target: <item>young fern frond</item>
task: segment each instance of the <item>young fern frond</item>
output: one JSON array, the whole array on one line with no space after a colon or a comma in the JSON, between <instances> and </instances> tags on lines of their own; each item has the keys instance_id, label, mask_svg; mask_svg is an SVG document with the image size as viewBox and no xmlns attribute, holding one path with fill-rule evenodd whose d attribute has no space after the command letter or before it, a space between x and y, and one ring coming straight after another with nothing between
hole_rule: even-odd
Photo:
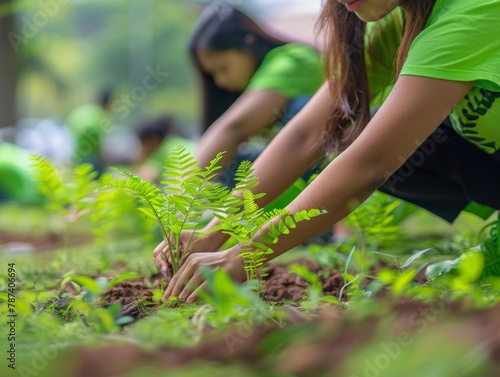
<instances>
[{"instance_id":1,"label":"young fern frond","mask_svg":"<svg viewBox=\"0 0 500 377\"><path fill-rule=\"evenodd\" d=\"M270 214L271 218L282 217L276 226L275 222L271 222L269 229L267 232L260 235L261 240L265 243L255 242L254 241L253 246L267 253L273 253L271 246L278 242L279 236L290 233L290 229L295 229L297 224L300 222L309 220L312 218L325 214L327 212L316 209L312 209L310 210L303 210L298 212L293 215L285 213L281 214L277 212Z\"/></svg>"},{"instance_id":2,"label":"young fern frond","mask_svg":"<svg viewBox=\"0 0 500 377\"><path fill-rule=\"evenodd\" d=\"M128 178L128 180L124 179L112 179L103 187L100 189L117 188L123 188L131 191L149 206L145 209L141 209L145 214L155 219L159 224L164 238L168 237L165 231L165 222L166 218L164 208L165 199L164 199L162 190L153 185L150 181L145 181L140 178L141 177L135 176L124 170L119 168L113 168L117 171Z\"/></svg>"},{"instance_id":3,"label":"young fern frond","mask_svg":"<svg viewBox=\"0 0 500 377\"><path fill-rule=\"evenodd\" d=\"M97 188L98 184L96 180L98 174L95 170L92 164L85 163L75 167L72 172L74 185L74 191L73 189L74 196L70 200L76 207L78 211L85 209L88 205L88 203L84 203L83 200L89 200L93 192ZM71 193L70 189L65 191Z\"/></svg>"},{"instance_id":4,"label":"young fern frond","mask_svg":"<svg viewBox=\"0 0 500 377\"><path fill-rule=\"evenodd\" d=\"M266 255L273 254L272 245L277 243L280 236L284 234L289 234L291 229L295 229L297 223L325 214L327 212L314 209L309 211L305 210L298 212L292 216L287 210L277 210L263 214L254 220L253 226L255 231L260 230L264 224L278 217L281 217L277 225L271 221L268 231L260 235L261 242L257 241L250 241L251 247L244 248L240 255L244 260L245 269L248 279L255 279L256 275L256 270L261 267L266 261ZM265 271L262 272L261 277L266 276Z\"/></svg>"},{"instance_id":5,"label":"young fern frond","mask_svg":"<svg viewBox=\"0 0 500 377\"><path fill-rule=\"evenodd\" d=\"M243 220L251 224L253 224L256 218L257 218L263 213L263 209L260 209L258 205L255 202L255 196L250 190L245 190L243 197Z\"/></svg>"},{"instance_id":6,"label":"young fern frond","mask_svg":"<svg viewBox=\"0 0 500 377\"><path fill-rule=\"evenodd\" d=\"M258 179L253 173L254 171L252 163L249 161L243 161L239 166L235 174L235 180L236 184L234 190L236 192L240 191L250 190L258 185ZM257 199L258 197L254 198Z\"/></svg>"},{"instance_id":7,"label":"young fern frond","mask_svg":"<svg viewBox=\"0 0 500 377\"><path fill-rule=\"evenodd\" d=\"M183 230L189 229L194 231L198 228L200 219L207 210L221 211L221 207L214 201L209 200L214 195L210 193L214 188L220 194L225 194L225 191L221 190L212 181L216 176L221 167L217 165L223 156L223 152L218 154L203 171L197 167L198 163L191 154L185 152L185 147L179 146L173 152L165 161L165 180L161 182L166 184L166 192L171 194L169 198L179 211L181 220L178 224L178 229L171 229L175 235ZM177 236L175 239L176 244L175 249L179 248L179 240ZM190 247L190 242L187 243L186 248ZM174 179L168 178L172 175Z\"/></svg>"},{"instance_id":8,"label":"young fern frond","mask_svg":"<svg viewBox=\"0 0 500 377\"><path fill-rule=\"evenodd\" d=\"M201 170L197 165L197 161L186 151L185 147L179 145L169 154L164 163L163 179L161 183L164 187L165 192L169 195L182 195L184 182L190 177L194 177L198 175Z\"/></svg>"},{"instance_id":9,"label":"young fern frond","mask_svg":"<svg viewBox=\"0 0 500 377\"><path fill-rule=\"evenodd\" d=\"M118 169L127 179L113 179L104 188L121 188L130 190L148 204L148 209L140 209L146 214L155 219L160 226L165 240L169 246L173 271L177 272L181 264L181 247L189 248L191 240L184 244L179 243L182 230L192 230L194 235L202 235L198 230L200 219L206 211L211 211L222 223L211 230L226 233L239 243L245 263L248 280L256 279L256 270L264 264L266 254L272 253L271 245L277 242L279 235L288 233L299 222L321 214L320 210L302 211L291 217L286 210L276 210L266 213L254 202L265 194L255 194L250 191L258 185L258 179L253 174L252 164L246 160L237 168L235 189L230 190L218 183L212 182L221 168L218 164L224 153L219 153L204 170L200 169L196 160L179 145L165 160L163 185L165 186L163 191L150 183L125 171ZM267 222L279 216L283 216L277 226L271 223L270 230L262 236L262 242L253 241L254 237Z\"/></svg>"},{"instance_id":10,"label":"young fern frond","mask_svg":"<svg viewBox=\"0 0 500 377\"><path fill-rule=\"evenodd\" d=\"M33 155L31 157L34 175L39 187L40 192L47 198L47 205L52 211L60 213L65 211L65 209L70 203L66 195L62 177L59 172L54 163L49 160L46 157Z\"/></svg>"}]
</instances>

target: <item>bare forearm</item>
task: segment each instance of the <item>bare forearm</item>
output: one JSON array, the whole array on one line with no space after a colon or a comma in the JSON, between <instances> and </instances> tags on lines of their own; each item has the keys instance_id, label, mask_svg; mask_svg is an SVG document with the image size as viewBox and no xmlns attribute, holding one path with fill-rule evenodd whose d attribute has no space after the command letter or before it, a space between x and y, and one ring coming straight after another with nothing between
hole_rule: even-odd
<instances>
[{"instance_id":1,"label":"bare forearm","mask_svg":"<svg viewBox=\"0 0 500 377\"><path fill-rule=\"evenodd\" d=\"M329 113L330 95L326 83L309 102L286 126L269 145L256 161L254 165L256 175L259 179L260 184L253 191L267 194L257 202L261 206L265 206L275 199L308 170L321 158L323 151L318 142L321 136L322 130Z\"/></svg>"},{"instance_id":2,"label":"bare forearm","mask_svg":"<svg viewBox=\"0 0 500 377\"><path fill-rule=\"evenodd\" d=\"M264 197L257 201L261 207L266 205L276 198L298 178L318 161L322 154L322 149L317 142L321 135L322 127L328 116L330 96L326 83L297 116L293 118L269 145L254 163L255 174L259 179L259 184L253 191L257 193L267 193ZM229 238L220 232L210 234L211 243L220 247ZM208 231L220 223L215 217L204 229ZM235 193L240 196L244 193Z\"/></svg>"},{"instance_id":3,"label":"bare forearm","mask_svg":"<svg viewBox=\"0 0 500 377\"><path fill-rule=\"evenodd\" d=\"M205 167L220 152L227 151L219 164L225 169L227 165L236 155L239 144L247 140L252 136L257 134L263 129L272 125L276 118L276 114L285 107L289 100L281 94L273 91L265 90L260 91L247 91L211 126L203 136L197 149L196 157L199 161L201 167Z\"/></svg>"},{"instance_id":4,"label":"bare forearm","mask_svg":"<svg viewBox=\"0 0 500 377\"><path fill-rule=\"evenodd\" d=\"M470 89L472 82L456 82L408 76L403 76L398 81L387 101L358 138L347 150L334 160L306 190L286 208L292 213L315 208L329 212L323 216L299 223L296 229L291 230L289 235L284 235L273 248L275 252L270 259L279 255L322 231L340 220L352 211L357 204L363 201L406 161L416 149L438 126L455 105ZM269 224L262 231L267 232Z\"/></svg>"},{"instance_id":5,"label":"bare forearm","mask_svg":"<svg viewBox=\"0 0 500 377\"><path fill-rule=\"evenodd\" d=\"M218 164L224 168L236 155L238 146L241 141L238 136L233 130L235 127L230 128L220 123L216 123L209 128L200 140L194 157L199 161L199 165L202 169L210 164L210 161L220 152L225 151L225 154ZM221 119L222 123L225 119Z\"/></svg>"},{"instance_id":6,"label":"bare forearm","mask_svg":"<svg viewBox=\"0 0 500 377\"><path fill-rule=\"evenodd\" d=\"M344 164L342 159L349 159L348 153L346 152L334 161L325 170L308 188L287 207L291 214L304 210L317 209L326 211L326 213L306 221L298 222L296 229L291 229L290 234L281 236L278 243L272 246L274 253L268 256L268 260L273 259L294 247L299 245L325 230L344 218L358 205L368 198L381 183L383 178L381 173L378 177L367 164L358 163L356 169L349 168L353 164ZM259 234L269 231L269 223ZM279 219L274 220L276 226Z\"/></svg>"}]
</instances>

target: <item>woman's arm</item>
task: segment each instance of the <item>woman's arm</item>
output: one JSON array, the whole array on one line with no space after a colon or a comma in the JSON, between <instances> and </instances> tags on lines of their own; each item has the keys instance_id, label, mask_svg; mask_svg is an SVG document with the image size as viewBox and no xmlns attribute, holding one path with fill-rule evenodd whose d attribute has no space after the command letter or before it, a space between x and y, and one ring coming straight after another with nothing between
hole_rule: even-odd
<instances>
[{"instance_id":1,"label":"woman's arm","mask_svg":"<svg viewBox=\"0 0 500 377\"><path fill-rule=\"evenodd\" d=\"M259 206L264 206L271 202L298 178L318 161L322 153L322 149L318 143L324 123L328 117L331 99L328 85L326 82L305 106L273 140L256 161L254 165L255 170L254 174L259 178L260 183L253 192L266 192L265 196L258 201ZM221 232L208 232L220 223L216 217L205 226L203 232L209 234L196 240L189 248L188 253L209 252L219 250L229 236ZM153 257L158 268L166 275L168 268L168 264L163 258L162 253L167 245L162 241L153 252ZM184 235L188 239L192 239L192 234Z\"/></svg>"},{"instance_id":2,"label":"woman's arm","mask_svg":"<svg viewBox=\"0 0 500 377\"><path fill-rule=\"evenodd\" d=\"M276 252L269 257L271 259L298 245L342 219L350 213L389 178L413 153L441 123L473 86L473 82L457 82L412 76L401 76L387 100L354 143L328 166L308 188L287 207L290 212L295 213L301 210L315 208L327 210L327 214L298 224L297 228L280 238L279 242L272 248Z\"/></svg>"},{"instance_id":3,"label":"woman's arm","mask_svg":"<svg viewBox=\"0 0 500 377\"><path fill-rule=\"evenodd\" d=\"M289 187L292 183L315 165L322 156L323 150L318 142L321 137L324 124L329 116L330 110L331 96L328 83L325 83L298 114L284 127L254 163L255 174L259 179L259 186L255 188L255 192L267 193L264 197L258 200L258 204L262 207L270 203Z\"/></svg>"},{"instance_id":4,"label":"woman's arm","mask_svg":"<svg viewBox=\"0 0 500 377\"><path fill-rule=\"evenodd\" d=\"M223 167L236 156L238 145L265 128L273 124L288 103L289 99L277 92L268 90L262 90L254 91L250 90L243 93L233 105L213 124L209 128L200 139L195 156L199 162L199 166L203 168L209 165L210 161L221 151L227 151L220 162Z\"/></svg>"},{"instance_id":5,"label":"woman's arm","mask_svg":"<svg viewBox=\"0 0 500 377\"><path fill-rule=\"evenodd\" d=\"M287 235L283 235L273 247L274 253L270 255L268 261L318 234L350 213L357 205L363 201L403 164L426 138L433 132L471 88L474 83L468 82L456 82L411 76L401 76L387 100L355 142L329 165L308 188L286 208L292 213L307 209L317 208L326 210L327 214L300 223ZM196 290L203 285L201 266L222 267L230 272L231 276L241 278L242 263L237 246L226 251L223 255L202 253L191 255L174 277L166 292L165 297L173 295L192 302L197 298ZM270 222L259 233L268 232ZM275 224L280 219L274 219ZM255 240L260 240L258 234Z\"/></svg>"},{"instance_id":6,"label":"woman's arm","mask_svg":"<svg viewBox=\"0 0 500 377\"><path fill-rule=\"evenodd\" d=\"M331 97L327 82L325 83L304 107L279 133L266 148L254 163L254 173L259 179L259 185L253 189L254 193L265 193L267 194L256 202L262 207L268 204L274 200L318 161L322 155L323 151L318 142L322 132L323 125L326 121L329 114ZM220 232L209 234L205 241L219 249L228 238L228 236ZM204 229L206 233L220 223L215 217Z\"/></svg>"}]
</instances>

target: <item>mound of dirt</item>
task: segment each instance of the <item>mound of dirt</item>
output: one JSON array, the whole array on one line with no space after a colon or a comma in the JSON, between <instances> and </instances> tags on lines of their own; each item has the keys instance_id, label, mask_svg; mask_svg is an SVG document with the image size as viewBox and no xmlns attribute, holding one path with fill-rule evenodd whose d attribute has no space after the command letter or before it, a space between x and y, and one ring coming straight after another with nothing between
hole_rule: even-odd
<instances>
[{"instance_id":1,"label":"mound of dirt","mask_svg":"<svg viewBox=\"0 0 500 377\"><path fill-rule=\"evenodd\" d=\"M366 365L372 369L378 366L392 375L425 376L425 366L443 362L448 369L456 363L449 364L450 353L457 363L475 353L480 360L481 376L489 377L498 376L500 371L500 305L487 310L473 310L462 304L447 304L443 302L426 305L414 302L396 303L385 302L381 307L382 315L369 310L341 315L327 311L308 321L281 328L274 326L254 329L250 334L228 333L190 349L179 349L165 348L150 352L128 345L94 349L90 348L75 350L61 360L72 363L72 372L64 374L65 377L100 377L121 376L142 366L154 366L164 373L195 363L211 363L219 366L221 372L231 364L238 364L248 371L248 376L286 376L309 377L332 375L343 377L352 376ZM456 375L448 373L439 375L449 377ZM473 372L463 376L479 376ZM413 365L406 365L409 359ZM414 316L419 321L411 321ZM426 327L422 327L424 320Z\"/></svg>"},{"instance_id":2,"label":"mound of dirt","mask_svg":"<svg viewBox=\"0 0 500 377\"><path fill-rule=\"evenodd\" d=\"M318 263L306 259L302 259L292 263L282 264L270 264L268 274L264 279L265 285L264 300L282 304L284 300L293 301L298 301L305 297L309 284L297 275L289 272L289 267L293 264L300 264L305 266L311 271L318 274L320 280L323 286L324 294L329 295L338 296L344 283L343 279L338 271L328 275ZM160 288L160 284L163 279L162 275L158 274L150 279L137 279L121 283L105 292L104 293L100 302L102 306L107 307L115 303L119 303L123 306L120 315L127 315L139 319L155 311L159 304L151 305L147 305L147 303L152 303L153 291ZM148 310L144 310L144 303L146 303Z\"/></svg>"},{"instance_id":3,"label":"mound of dirt","mask_svg":"<svg viewBox=\"0 0 500 377\"><path fill-rule=\"evenodd\" d=\"M122 306L119 315L122 316L131 316L137 320L155 312L155 311L160 304L153 304L153 291L160 288L160 283L163 278L160 273L148 281L144 279L139 279L128 281L121 283L116 286L109 289L103 293L101 301L101 306L106 307L119 302Z\"/></svg>"},{"instance_id":4,"label":"mound of dirt","mask_svg":"<svg viewBox=\"0 0 500 377\"><path fill-rule=\"evenodd\" d=\"M285 300L298 301L303 299L310 284L297 275L289 272L289 267L294 264L299 264L304 266L317 275L322 285L324 294L339 297L340 291L344 284L344 280L339 272L326 271L316 262L305 259L301 259L290 263L282 264L270 264L268 270L268 275L264 278L265 282L265 287L264 300L281 303Z\"/></svg>"}]
</instances>

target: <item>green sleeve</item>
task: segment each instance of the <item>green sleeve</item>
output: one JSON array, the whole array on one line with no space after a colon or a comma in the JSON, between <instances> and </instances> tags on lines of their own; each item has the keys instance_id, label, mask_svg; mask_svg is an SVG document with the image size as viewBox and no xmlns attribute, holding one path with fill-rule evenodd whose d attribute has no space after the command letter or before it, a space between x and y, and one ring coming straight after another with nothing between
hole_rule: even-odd
<instances>
[{"instance_id":1,"label":"green sleeve","mask_svg":"<svg viewBox=\"0 0 500 377\"><path fill-rule=\"evenodd\" d=\"M433 8L426 27L413 42L401 74L464 82L475 82L475 84L466 96L456 106L450 114L450 119L456 132L469 141L489 154L494 154L500 152L500 40L498 33L500 22L500 0L438 0Z\"/></svg>"},{"instance_id":2,"label":"green sleeve","mask_svg":"<svg viewBox=\"0 0 500 377\"><path fill-rule=\"evenodd\" d=\"M438 0L433 9L426 28L417 36L412 45L402 71L401 75L411 75L458 81L477 81L475 86L487 90L500 91L500 39L498 35L500 24L500 0Z\"/></svg>"},{"instance_id":3,"label":"green sleeve","mask_svg":"<svg viewBox=\"0 0 500 377\"><path fill-rule=\"evenodd\" d=\"M101 107L96 104L85 104L71 111L67 118L66 122L74 137L75 141L75 154L77 161L84 160L86 156L93 155L98 155L103 141L109 131L108 128L111 121L108 113Z\"/></svg>"},{"instance_id":4,"label":"green sleeve","mask_svg":"<svg viewBox=\"0 0 500 377\"><path fill-rule=\"evenodd\" d=\"M294 98L306 95L313 95L325 81L324 66L321 56L317 51L310 47L298 44L291 43L276 48L272 50L267 54L262 63L252 78L246 90L272 90L280 93L289 98Z\"/></svg>"}]
</instances>

